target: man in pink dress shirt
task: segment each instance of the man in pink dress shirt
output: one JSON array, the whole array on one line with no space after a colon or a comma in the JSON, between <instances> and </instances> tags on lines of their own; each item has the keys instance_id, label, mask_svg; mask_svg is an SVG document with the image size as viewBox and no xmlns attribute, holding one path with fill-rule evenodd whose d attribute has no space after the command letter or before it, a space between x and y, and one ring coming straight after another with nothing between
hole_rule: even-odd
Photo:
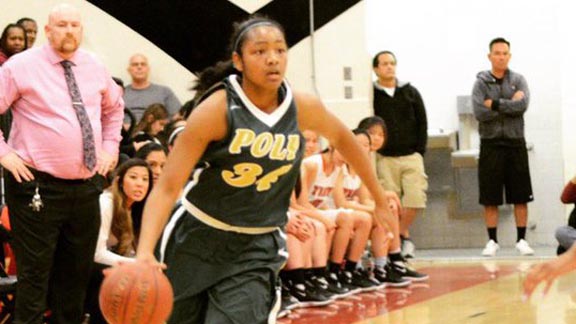
<instances>
[{"instance_id":1,"label":"man in pink dress shirt","mask_svg":"<svg viewBox=\"0 0 576 324\"><path fill-rule=\"evenodd\" d=\"M98 197L102 189L102 176L114 167L117 160L124 106L120 90L102 64L93 55L78 48L82 40L83 27L79 11L68 5L58 5L51 11L45 32L49 41L47 45L25 51L5 64L0 70L0 114L11 108L13 115L12 129L7 143L0 135L0 163L6 170L6 198L11 217L18 276L15 323L41 323L43 313L48 309L52 310L51 323L80 323L85 292L92 264L100 222ZM71 83L77 85L81 99L72 101ZM70 72L65 78L65 69L71 69L74 82L70 82ZM86 125L91 129L90 141L86 140ZM78 104L85 112L82 124ZM85 149L88 141L90 150Z\"/></svg>"}]
</instances>

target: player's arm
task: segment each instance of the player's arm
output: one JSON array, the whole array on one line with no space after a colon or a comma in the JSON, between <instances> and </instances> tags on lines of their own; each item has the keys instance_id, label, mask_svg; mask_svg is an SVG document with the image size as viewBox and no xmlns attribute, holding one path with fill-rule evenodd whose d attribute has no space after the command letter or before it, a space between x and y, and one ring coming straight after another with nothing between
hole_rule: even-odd
<instances>
[{"instance_id":1,"label":"player's arm","mask_svg":"<svg viewBox=\"0 0 576 324\"><path fill-rule=\"evenodd\" d=\"M166 223L172 208L194 167L201 158L209 143L224 138L227 132L226 109L226 93L222 90L215 93L199 105L190 115L185 128L176 142L173 150L170 154L157 185L153 189L144 208L142 226L137 253L137 259L154 261L153 250L160 235Z\"/></svg>"},{"instance_id":2,"label":"player's arm","mask_svg":"<svg viewBox=\"0 0 576 324\"><path fill-rule=\"evenodd\" d=\"M393 223L388 207L388 200L377 180L367 155L361 148L355 139L351 131L335 116L327 110L318 98L309 95L297 94L296 99L298 107L298 119L301 130L309 129L317 132L324 137L344 156L346 160L358 174L368 189L372 194L376 203L375 216L377 222L383 226L391 228Z\"/></svg>"}]
</instances>

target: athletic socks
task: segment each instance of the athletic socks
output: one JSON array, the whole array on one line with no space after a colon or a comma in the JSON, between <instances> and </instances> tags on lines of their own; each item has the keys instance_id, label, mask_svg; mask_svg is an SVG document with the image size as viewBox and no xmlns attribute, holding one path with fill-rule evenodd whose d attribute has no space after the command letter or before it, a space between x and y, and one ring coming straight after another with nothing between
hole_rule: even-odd
<instances>
[{"instance_id":1,"label":"athletic socks","mask_svg":"<svg viewBox=\"0 0 576 324\"><path fill-rule=\"evenodd\" d=\"M341 269L341 264L339 263L335 263L331 261L330 260L328 267L329 271L332 273L339 273Z\"/></svg>"},{"instance_id":2,"label":"athletic socks","mask_svg":"<svg viewBox=\"0 0 576 324\"><path fill-rule=\"evenodd\" d=\"M391 253L388 256L390 260L393 264L395 261L399 261L403 262L404 260L400 252L398 251L399 252Z\"/></svg>"},{"instance_id":3,"label":"athletic socks","mask_svg":"<svg viewBox=\"0 0 576 324\"><path fill-rule=\"evenodd\" d=\"M379 268L383 268L387 263L387 256L383 256L385 257L378 257L374 258L374 263L375 267Z\"/></svg>"},{"instance_id":4,"label":"athletic socks","mask_svg":"<svg viewBox=\"0 0 576 324\"><path fill-rule=\"evenodd\" d=\"M489 227L487 228L489 239L494 241L494 242L498 243L497 236L497 227Z\"/></svg>"},{"instance_id":5,"label":"athletic socks","mask_svg":"<svg viewBox=\"0 0 576 324\"><path fill-rule=\"evenodd\" d=\"M357 267L358 262L354 262L349 260L346 260L345 267L345 271L347 271L351 273L355 271Z\"/></svg>"},{"instance_id":6,"label":"athletic socks","mask_svg":"<svg viewBox=\"0 0 576 324\"><path fill-rule=\"evenodd\" d=\"M517 242L518 242L523 239L525 239L526 231L526 227L517 227Z\"/></svg>"}]
</instances>

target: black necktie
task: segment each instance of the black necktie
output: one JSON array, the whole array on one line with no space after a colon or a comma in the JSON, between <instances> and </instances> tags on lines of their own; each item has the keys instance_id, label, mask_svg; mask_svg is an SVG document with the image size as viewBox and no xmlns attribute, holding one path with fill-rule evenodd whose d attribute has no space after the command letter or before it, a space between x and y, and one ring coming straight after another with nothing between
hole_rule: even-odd
<instances>
[{"instance_id":1,"label":"black necktie","mask_svg":"<svg viewBox=\"0 0 576 324\"><path fill-rule=\"evenodd\" d=\"M81 95L72 70L71 67L73 63L66 60L60 63L64 68L65 77L71 99L72 99L72 105L75 110L81 129L83 144L83 153L84 163L89 170L93 170L96 164L96 155L93 131L81 97Z\"/></svg>"}]
</instances>

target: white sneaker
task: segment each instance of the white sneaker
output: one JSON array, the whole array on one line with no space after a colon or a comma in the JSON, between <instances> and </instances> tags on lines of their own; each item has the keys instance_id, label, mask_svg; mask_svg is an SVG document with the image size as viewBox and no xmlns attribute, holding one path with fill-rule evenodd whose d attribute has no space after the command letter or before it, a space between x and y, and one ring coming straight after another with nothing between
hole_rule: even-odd
<instances>
[{"instance_id":1,"label":"white sneaker","mask_svg":"<svg viewBox=\"0 0 576 324\"><path fill-rule=\"evenodd\" d=\"M527 241L523 239L521 239L521 240L517 242L515 246L518 251L519 251L521 255L532 255L534 254L534 250L530 247Z\"/></svg>"},{"instance_id":2,"label":"white sneaker","mask_svg":"<svg viewBox=\"0 0 576 324\"><path fill-rule=\"evenodd\" d=\"M495 256L497 251L500 249L499 245L493 240L489 240L482 252L482 255L485 256Z\"/></svg>"},{"instance_id":3,"label":"white sneaker","mask_svg":"<svg viewBox=\"0 0 576 324\"><path fill-rule=\"evenodd\" d=\"M402 256L404 256L404 258L414 258L415 256L415 246L413 242L409 239L407 239L402 242L401 251Z\"/></svg>"}]
</instances>

